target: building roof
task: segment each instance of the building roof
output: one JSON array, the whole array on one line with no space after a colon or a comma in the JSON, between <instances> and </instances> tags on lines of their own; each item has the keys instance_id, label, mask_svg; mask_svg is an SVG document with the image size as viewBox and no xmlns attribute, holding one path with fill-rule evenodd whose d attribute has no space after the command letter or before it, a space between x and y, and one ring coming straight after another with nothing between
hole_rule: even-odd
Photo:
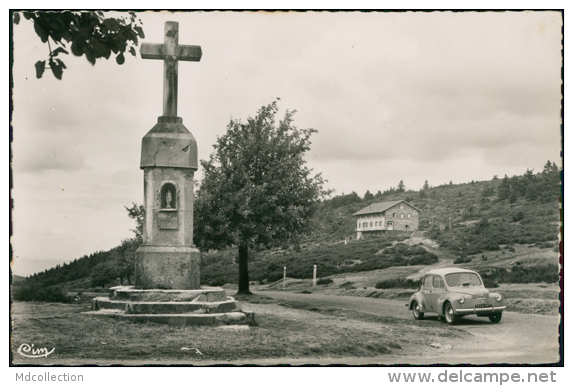
<instances>
[{"instance_id":1,"label":"building roof","mask_svg":"<svg viewBox=\"0 0 573 386\"><path fill-rule=\"evenodd\" d=\"M394 201L378 203L370 205L353 214L354 216L359 215L377 213L383 212L399 204L400 203L404 203L408 205L419 212L421 211L415 207L407 202L403 200L397 200L399 201Z\"/></svg>"}]
</instances>

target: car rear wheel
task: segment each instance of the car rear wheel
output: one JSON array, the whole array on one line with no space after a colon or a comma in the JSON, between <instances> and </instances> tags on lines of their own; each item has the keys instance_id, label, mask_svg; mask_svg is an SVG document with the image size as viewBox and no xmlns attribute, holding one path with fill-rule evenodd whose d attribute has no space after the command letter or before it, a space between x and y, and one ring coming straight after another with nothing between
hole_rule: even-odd
<instances>
[{"instance_id":1,"label":"car rear wheel","mask_svg":"<svg viewBox=\"0 0 573 386\"><path fill-rule=\"evenodd\" d=\"M448 325L452 325L456 324L459 318L454 312L453 308L451 304L452 303L447 302L444 306L444 313L445 321Z\"/></svg>"},{"instance_id":2,"label":"car rear wheel","mask_svg":"<svg viewBox=\"0 0 573 386\"><path fill-rule=\"evenodd\" d=\"M412 304L412 311L413 315L416 320L421 320L424 318L424 314L421 310L420 304L416 301L413 301Z\"/></svg>"},{"instance_id":3,"label":"car rear wheel","mask_svg":"<svg viewBox=\"0 0 573 386\"><path fill-rule=\"evenodd\" d=\"M489 318L492 323L499 323L502 317L502 313L494 313L496 314L489 315Z\"/></svg>"}]
</instances>

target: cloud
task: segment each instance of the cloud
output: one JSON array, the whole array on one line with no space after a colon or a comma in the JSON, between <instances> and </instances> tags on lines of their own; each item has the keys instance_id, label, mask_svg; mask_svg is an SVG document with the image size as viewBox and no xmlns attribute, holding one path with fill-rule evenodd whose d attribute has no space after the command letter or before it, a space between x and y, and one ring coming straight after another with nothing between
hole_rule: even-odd
<instances>
[{"instance_id":1,"label":"cloud","mask_svg":"<svg viewBox=\"0 0 573 386\"><path fill-rule=\"evenodd\" d=\"M141 12L148 42L161 43L164 20L180 21L180 44L201 44L204 54L200 63L179 63L179 114L198 142L200 158L207 159L217 136L223 134L231 117L243 120L279 96L281 109L296 109L295 126L318 129L307 157L310 166L329 180L328 186L342 193L384 190L403 180L408 188L419 189L427 178L431 185L493 178L493 174L523 174L527 168L541 168L548 159L558 162L560 149L561 49L561 14L557 12L177 12L173 13ZM16 251L20 258L70 260L95 251L109 249L131 234L132 223L123 207L143 200L142 172L139 168L141 139L154 125L162 111L162 62L128 57L123 67L106 60L92 66L83 58L69 57L62 82L48 75L37 81L33 64L47 53L30 26L23 22L15 28L13 145Z\"/></svg>"}]
</instances>

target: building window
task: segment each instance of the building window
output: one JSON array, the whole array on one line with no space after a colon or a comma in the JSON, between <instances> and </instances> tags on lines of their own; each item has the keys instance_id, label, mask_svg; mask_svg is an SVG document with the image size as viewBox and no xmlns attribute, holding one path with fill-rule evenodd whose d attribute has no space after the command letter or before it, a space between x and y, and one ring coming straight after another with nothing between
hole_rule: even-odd
<instances>
[{"instance_id":1,"label":"building window","mask_svg":"<svg viewBox=\"0 0 573 386\"><path fill-rule=\"evenodd\" d=\"M392 226L393 224L393 222L392 221L388 221L387 224L388 226Z\"/></svg>"},{"instance_id":2,"label":"building window","mask_svg":"<svg viewBox=\"0 0 573 386\"><path fill-rule=\"evenodd\" d=\"M358 222L358 228L362 227L361 226L360 222L359 224Z\"/></svg>"},{"instance_id":3,"label":"building window","mask_svg":"<svg viewBox=\"0 0 573 386\"><path fill-rule=\"evenodd\" d=\"M404 205L400 205L400 209L404 209Z\"/></svg>"},{"instance_id":4,"label":"building window","mask_svg":"<svg viewBox=\"0 0 573 386\"><path fill-rule=\"evenodd\" d=\"M401 219L404 219L404 213L401 213L400 216Z\"/></svg>"},{"instance_id":5,"label":"building window","mask_svg":"<svg viewBox=\"0 0 573 386\"><path fill-rule=\"evenodd\" d=\"M409 229L409 225L405 225L406 230L408 227Z\"/></svg>"},{"instance_id":6,"label":"building window","mask_svg":"<svg viewBox=\"0 0 573 386\"><path fill-rule=\"evenodd\" d=\"M373 225L372 221L371 223L370 221L370 227L374 226Z\"/></svg>"},{"instance_id":7,"label":"building window","mask_svg":"<svg viewBox=\"0 0 573 386\"><path fill-rule=\"evenodd\" d=\"M397 215L397 213L393 213L393 214L394 219Z\"/></svg>"},{"instance_id":8,"label":"building window","mask_svg":"<svg viewBox=\"0 0 573 386\"><path fill-rule=\"evenodd\" d=\"M407 216L409 218L411 218L411 213L408 213Z\"/></svg>"}]
</instances>

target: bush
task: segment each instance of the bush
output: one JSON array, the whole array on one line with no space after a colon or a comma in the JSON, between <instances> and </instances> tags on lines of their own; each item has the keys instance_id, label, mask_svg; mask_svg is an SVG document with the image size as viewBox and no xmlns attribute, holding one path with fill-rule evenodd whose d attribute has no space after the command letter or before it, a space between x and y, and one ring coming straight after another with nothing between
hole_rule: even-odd
<instances>
[{"instance_id":1,"label":"bush","mask_svg":"<svg viewBox=\"0 0 573 386\"><path fill-rule=\"evenodd\" d=\"M495 288L499 287L499 285L495 279L491 277L486 277L482 276L482 278L484 282L484 286L487 288Z\"/></svg>"},{"instance_id":2,"label":"bush","mask_svg":"<svg viewBox=\"0 0 573 386\"><path fill-rule=\"evenodd\" d=\"M470 256L464 256L466 257L461 256L457 258L456 258L453 263L456 264L468 263L472 261L472 257Z\"/></svg>"},{"instance_id":3,"label":"bush","mask_svg":"<svg viewBox=\"0 0 573 386\"><path fill-rule=\"evenodd\" d=\"M332 283L334 281L330 278L321 278L317 280L316 284L319 285L324 285Z\"/></svg>"},{"instance_id":4,"label":"bush","mask_svg":"<svg viewBox=\"0 0 573 386\"><path fill-rule=\"evenodd\" d=\"M45 287L38 283L27 283L25 282L13 287L12 295L14 300L25 301L52 302L67 303L71 301L72 297L68 296L61 287L53 286Z\"/></svg>"},{"instance_id":5,"label":"bush","mask_svg":"<svg viewBox=\"0 0 573 386\"><path fill-rule=\"evenodd\" d=\"M417 289L420 285L420 281L418 280L407 279L401 278L396 278L398 279L393 279L381 281L376 283L375 288L379 289L402 288Z\"/></svg>"},{"instance_id":6,"label":"bush","mask_svg":"<svg viewBox=\"0 0 573 386\"><path fill-rule=\"evenodd\" d=\"M512 220L513 222L517 222L523 219L524 218L524 214L523 211L520 211L512 213Z\"/></svg>"},{"instance_id":7,"label":"bush","mask_svg":"<svg viewBox=\"0 0 573 386\"><path fill-rule=\"evenodd\" d=\"M510 268L512 269L498 268L490 268L480 273L485 282L494 281L498 283L537 283L541 282L550 283L555 283L559 281L559 270L557 264L547 264L543 265L530 266L526 267L522 265L515 265Z\"/></svg>"}]
</instances>

